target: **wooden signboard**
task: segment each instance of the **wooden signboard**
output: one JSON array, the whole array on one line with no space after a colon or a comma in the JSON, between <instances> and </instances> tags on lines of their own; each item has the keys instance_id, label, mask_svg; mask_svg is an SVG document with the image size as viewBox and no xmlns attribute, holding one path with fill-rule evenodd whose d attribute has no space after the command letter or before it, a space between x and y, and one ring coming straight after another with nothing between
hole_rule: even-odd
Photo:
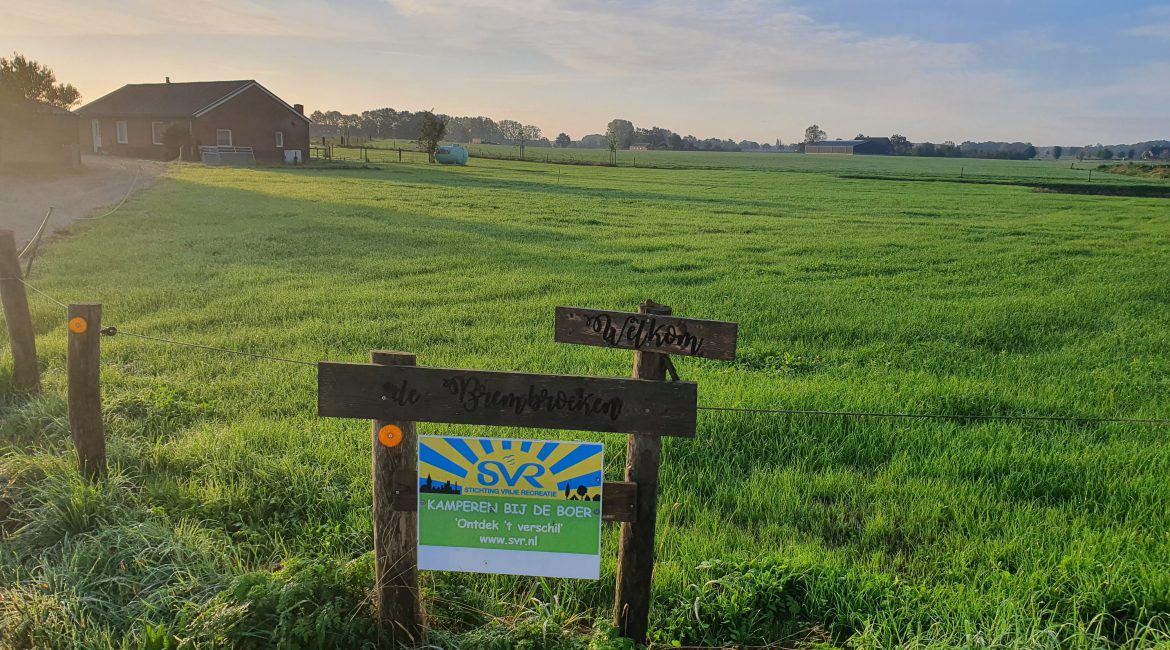
<instances>
[{"instance_id":1,"label":"wooden signboard","mask_svg":"<svg viewBox=\"0 0 1170 650\"><path fill-rule=\"evenodd\" d=\"M662 314L615 312L572 307L556 307L555 340L562 343L571 343L674 355L693 356L722 360L731 360L735 358L738 325L736 323L673 317Z\"/></svg>"},{"instance_id":2,"label":"wooden signboard","mask_svg":"<svg viewBox=\"0 0 1170 650\"><path fill-rule=\"evenodd\" d=\"M390 421L417 421L694 437L696 428L697 386L691 382L672 382L432 368L322 362L318 364L318 415L326 417L361 418Z\"/></svg>"}]
</instances>

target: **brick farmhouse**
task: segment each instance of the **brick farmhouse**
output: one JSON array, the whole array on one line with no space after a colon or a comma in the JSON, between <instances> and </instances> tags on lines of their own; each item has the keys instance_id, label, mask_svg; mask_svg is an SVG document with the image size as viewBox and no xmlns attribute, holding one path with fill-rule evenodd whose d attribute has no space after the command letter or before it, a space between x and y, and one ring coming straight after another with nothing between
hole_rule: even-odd
<instances>
[{"instance_id":1,"label":"brick farmhouse","mask_svg":"<svg viewBox=\"0 0 1170 650\"><path fill-rule=\"evenodd\" d=\"M164 134L174 124L184 130L185 139L182 155L186 160L199 160L199 147L252 147L257 161L280 162L297 155L303 161L309 157L309 120L305 117L302 104L290 105L253 80L170 83L169 78L166 83L127 85L76 110L83 119L80 128L82 150L132 157L166 160L175 158L180 152L164 144Z\"/></svg>"}]
</instances>

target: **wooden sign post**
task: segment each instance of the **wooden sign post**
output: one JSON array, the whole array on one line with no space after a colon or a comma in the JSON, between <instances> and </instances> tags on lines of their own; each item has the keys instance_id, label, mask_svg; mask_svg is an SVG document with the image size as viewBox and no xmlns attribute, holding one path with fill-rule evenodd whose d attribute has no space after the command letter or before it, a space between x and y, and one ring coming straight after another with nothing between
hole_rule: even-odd
<instances>
[{"instance_id":1,"label":"wooden sign post","mask_svg":"<svg viewBox=\"0 0 1170 650\"><path fill-rule=\"evenodd\" d=\"M734 359L737 339L737 324L671 317L671 307L647 301L641 305L637 314L566 307L556 309L555 341L635 350L633 378L660 382L665 379L670 362L669 353L725 360ZM623 523L620 536L614 620L622 635L641 643L646 642L653 575L658 484L661 444L660 435L630 436L627 448L626 481L638 485L634 521Z\"/></svg>"},{"instance_id":2,"label":"wooden sign post","mask_svg":"<svg viewBox=\"0 0 1170 650\"><path fill-rule=\"evenodd\" d=\"M374 352L371 364L318 363L318 415L326 417L373 419L373 518L375 526L376 595L383 647L420 643L425 633L418 596L417 571L418 446L414 425L416 421L629 433L650 439L656 449L661 435L695 436L698 389L694 383L498 372L417 367L411 354ZM601 494L602 520L632 522L639 516L639 487L629 482L604 482Z\"/></svg>"},{"instance_id":3,"label":"wooden sign post","mask_svg":"<svg viewBox=\"0 0 1170 650\"><path fill-rule=\"evenodd\" d=\"M401 474L414 474L417 470L416 436L414 421L374 418L372 428L372 508L374 529L375 597L381 646L394 648L417 645L423 641L423 620L418 590L417 547L417 512L394 509L395 477ZM413 367L417 361L414 354L386 351L371 351L370 356L371 363L384 366Z\"/></svg>"}]
</instances>

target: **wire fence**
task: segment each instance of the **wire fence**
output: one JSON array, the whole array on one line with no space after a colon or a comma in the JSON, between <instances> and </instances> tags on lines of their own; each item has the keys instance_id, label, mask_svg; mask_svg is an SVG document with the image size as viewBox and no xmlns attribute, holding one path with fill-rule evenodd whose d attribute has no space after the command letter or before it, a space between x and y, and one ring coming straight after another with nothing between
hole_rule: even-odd
<instances>
[{"instance_id":1,"label":"wire fence","mask_svg":"<svg viewBox=\"0 0 1170 650\"><path fill-rule=\"evenodd\" d=\"M1021 415L999 414L932 413L866 411L716 406L697 406L698 411L784 416L826 417L830 418L924 420L961 422L1005 422L1058 423L1084 425L1093 424L1126 424L1139 426L1162 427L1170 426L1170 419L1126 417L1105 417L1070 415ZM317 362L295 359L182 341L127 331L114 326L107 326L100 331L103 336L112 337L122 336L146 341L204 351L301 366L317 367ZM23 285L48 301L68 311L68 305L24 280L18 279ZM672 380L678 380L677 373L671 372Z\"/></svg>"}]
</instances>

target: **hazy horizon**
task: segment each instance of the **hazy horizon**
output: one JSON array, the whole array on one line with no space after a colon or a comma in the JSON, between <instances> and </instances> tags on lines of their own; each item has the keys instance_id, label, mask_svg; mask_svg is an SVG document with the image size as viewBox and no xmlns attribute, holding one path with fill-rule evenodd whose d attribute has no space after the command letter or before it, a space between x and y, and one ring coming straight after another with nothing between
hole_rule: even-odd
<instances>
[{"instance_id":1,"label":"hazy horizon","mask_svg":"<svg viewBox=\"0 0 1170 650\"><path fill-rule=\"evenodd\" d=\"M1129 143L1170 137L1170 3L1139 0L1124 5L1040 0L1022 7L1009 0L941 4L926 0L885 1L880 9L860 0L808 2L555 2L497 3L442 0L355 0L330 7L297 0L211 0L197 4L174 1L45 0L0 6L0 28L6 56L17 51L54 69L60 81L77 85L86 103L128 83L249 78L308 111L336 109L350 114L381 107L516 119L539 126L550 139L563 130L575 139L601 131L615 117L696 136L786 142L799 140L806 126L816 122L833 138L901 133L916 141L1030 141L1039 146Z\"/></svg>"}]
</instances>

